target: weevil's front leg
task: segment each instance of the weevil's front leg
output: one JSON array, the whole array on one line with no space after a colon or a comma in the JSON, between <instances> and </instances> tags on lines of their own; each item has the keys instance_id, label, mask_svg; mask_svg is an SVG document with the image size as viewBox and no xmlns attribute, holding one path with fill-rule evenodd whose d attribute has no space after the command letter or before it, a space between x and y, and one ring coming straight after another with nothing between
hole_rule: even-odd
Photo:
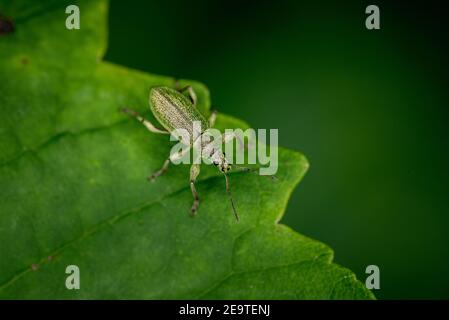
<instances>
[{"instance_id":1,"label":"weevil's front leg","mask_svg":"<svg viewBox=\"0 0 449 320\"><path fill-rule=\"evenodd\" d=\"M211 114L208 120L209 124L209 125L211 128L214 127L216 121L217 115L217 111L215 110L214 109L211 113Z\"/></svg>"},{"instance_id":2,"label":"weevil's front leg","mask_svg":"<svg viewBox=\"0 0 449 320\"><path fill-rule=\"evenodd\" d=\"M191 147L187 147L181 150L180 151L180 152L172 154L165 160L163 166L158 170L149 176L147 179L152 182L153 181L158 177L165 173L168 169L169 165L171 161L175 161L180 159L186 154L190 151Z\"/></svg>"},{"instance_id":3,"label":"weevil's front leg","mask_svg":"<svg viewBox=\"0 0 449 320\"><path fill-rule=\"evenodd\" d=\"M198 164L193 164L190 169L190 185L192 193L194 200L193 204L191 208L191 213L194 217L195 216L199 206L199 196L197 191L195 187L195 183L196 179L200 172L200 165Z\"/></svg>"},{"instance_id":4,"label":"weevil's front leg","mask_svg":"<svg viewBox=\"0 0 449 320\"><path fill-rule=\"evenodd\" d=\"M154 133L163 134L169 134L169 132L164 130L161 130L157 128L149 121L138 114L137 112L126 107L125 107L121 109L121 111L133 117L134 117L145 126L148 130Z\"/></svg>"}]
</instances>

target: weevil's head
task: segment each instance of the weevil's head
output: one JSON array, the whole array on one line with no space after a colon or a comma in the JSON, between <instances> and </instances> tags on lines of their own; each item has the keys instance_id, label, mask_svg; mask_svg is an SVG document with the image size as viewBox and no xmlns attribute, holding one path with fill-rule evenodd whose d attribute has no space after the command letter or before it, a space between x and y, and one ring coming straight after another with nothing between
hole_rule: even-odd
<instances>
[{"instance_id":1,"label":"weevil's head","mask_svg":"<svg viewBox=\"0 0 449 320\"><path fill-rule=\"evenodd\" d=\"M231 165L227 160L224 153L219 152L215 152L212 156L212 162L221 172L226 173L231 170Z\"/></svg>"}]
</instances>

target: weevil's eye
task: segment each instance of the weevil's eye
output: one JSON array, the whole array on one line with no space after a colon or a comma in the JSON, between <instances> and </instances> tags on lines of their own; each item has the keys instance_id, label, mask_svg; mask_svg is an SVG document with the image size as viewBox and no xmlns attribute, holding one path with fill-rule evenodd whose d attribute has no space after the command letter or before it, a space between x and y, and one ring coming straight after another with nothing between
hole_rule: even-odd
<instances>
[{"instance_id":1,"label":"weevil's eye","mask_svg":"<svg viewBox=\"0 0 449 320\"><path fill-rule=\"evenodd\" d=\"M231 166L228 166L227 169L228 172L231 168Z\"/></svg>"}]
</instances>

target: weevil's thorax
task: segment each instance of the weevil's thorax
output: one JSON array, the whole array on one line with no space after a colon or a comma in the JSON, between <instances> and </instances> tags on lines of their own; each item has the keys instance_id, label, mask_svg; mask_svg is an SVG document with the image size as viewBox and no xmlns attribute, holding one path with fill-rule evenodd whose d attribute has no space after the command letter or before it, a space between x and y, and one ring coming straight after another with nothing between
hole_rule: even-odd
<instances>
[{"instance_id":1,"label":"weevil's thorax","mask_svg":"<svg viewBox=\"0 0 449 320\"><path fill-rule=\"evenodd\" d=\"M177 129L184 129L189 132L191 139L195 136L193 127L193 123L198 120L201 125L201 133L209 128L209 124L203 116L186 96L175 90L168 87L153 87L150 91L149 101L151 110L157 120L167 131L172 132Z\"/></svg>"}]
</instances>

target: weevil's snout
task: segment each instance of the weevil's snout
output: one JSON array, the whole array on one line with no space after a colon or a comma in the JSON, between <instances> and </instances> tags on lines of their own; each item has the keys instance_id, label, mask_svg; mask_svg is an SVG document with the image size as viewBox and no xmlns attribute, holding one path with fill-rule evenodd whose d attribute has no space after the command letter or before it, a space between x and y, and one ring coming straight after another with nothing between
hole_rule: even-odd
<instances>
[{"instance_id":1,"label":"weevil's snout","mask_svg":"<svg viewBox=\"0 0 449 320\"><path fill-rule=\"evenodd\" d=\"M225 173L231 170L231 164L227 161L225 157L223 155L220 167L220 170L224 173Z\"/></svg>"},{"instance_id":2,"label":"weevil's snout","mask_svg":"<svg viewBox=\"0 0 449 320\"><path fill-rule=\"evenodd\" d=\"M231 170L231 165L226 159L224 155L224 154L220 156L219 157L215 155L215 159L213 159L213 164L218 167L221 172L225 173Z\"/></svg>"},{"instance_id":3,"label":"weevil's snout","mask_svg":"<svg viewBox=\"0 0 449 320\"><path fill-rule=\"evenodd\" d=\"M227 172L231 170L231 165L227 163L225 164L223 164L220 169L222 172Z\"/></svg>"}]
</instances>

